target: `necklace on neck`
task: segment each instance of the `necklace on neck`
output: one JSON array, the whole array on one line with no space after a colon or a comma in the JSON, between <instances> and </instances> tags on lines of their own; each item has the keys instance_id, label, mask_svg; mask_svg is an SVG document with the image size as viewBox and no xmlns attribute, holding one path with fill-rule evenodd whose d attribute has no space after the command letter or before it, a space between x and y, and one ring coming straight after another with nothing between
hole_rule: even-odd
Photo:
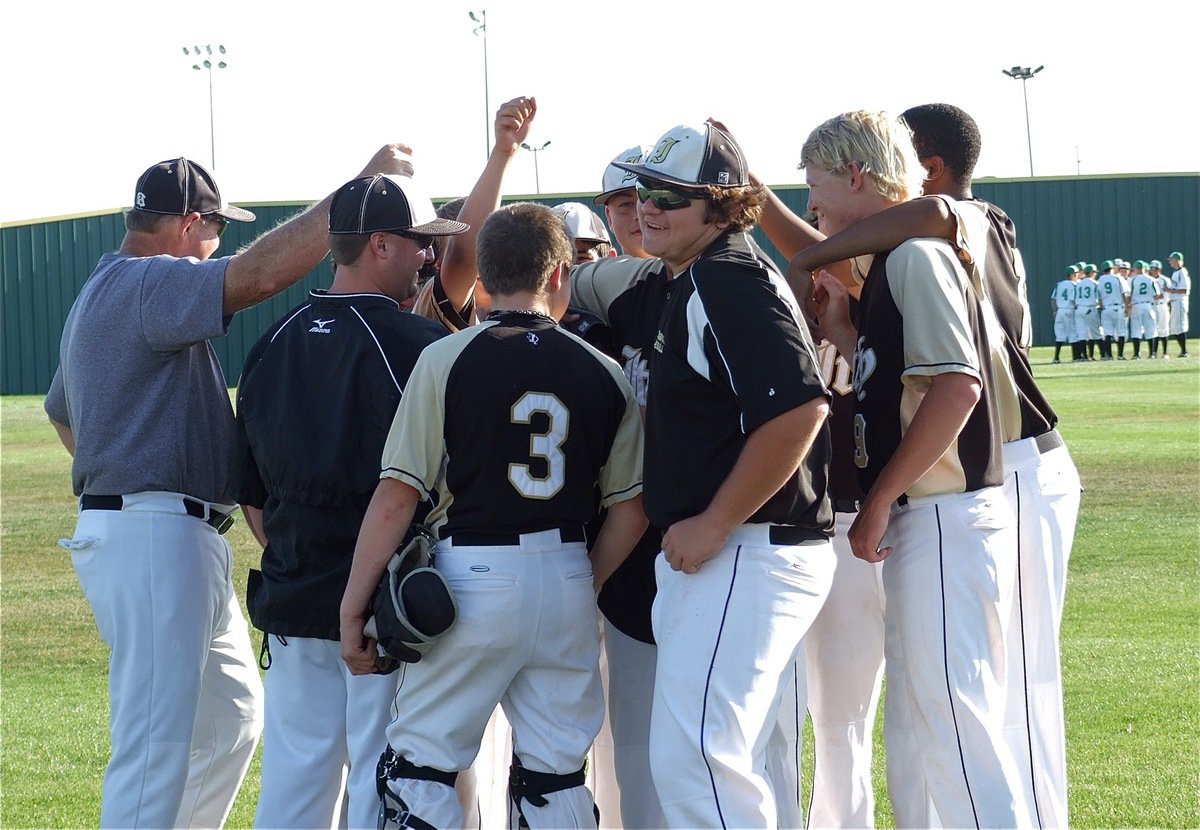
<instances>
[{"instance_id":1,"label":"necklace on neck","mask_svg":"<svg viewBox=\"0 0 1200 830\"><path fill-rule=\"evenodd\" d=\"M542 311L529 308L507 308L503 309L494 309L490 311L485 319L490 320L500 319L503 315L514 314L538 318L557 324L557 322L550 316Z\"/></svg>"}]
</instances>

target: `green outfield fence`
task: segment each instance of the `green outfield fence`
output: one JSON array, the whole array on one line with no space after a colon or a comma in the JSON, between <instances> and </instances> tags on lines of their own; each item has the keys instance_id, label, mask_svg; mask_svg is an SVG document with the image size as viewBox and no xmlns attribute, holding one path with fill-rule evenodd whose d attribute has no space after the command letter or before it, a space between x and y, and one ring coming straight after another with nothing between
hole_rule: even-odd
<instances>
[{"instance_id":1,"label":"green outfield fence","mask_svg":"<svg viewBox=\"0 0 1200 830\"><path fill-rule=\"evenodd\" d=\"M1182 250L1193 273L1200 275L1200 172L1170 174L1057 177L1009 180L983 179L975 183L975 194L1004 208L1017 224L1020 246L1028 270L1035 345L1053 342L1049 295L1066 265L1081 260L1098 264L1107 258L1166 260L1169 251ZM0 265L3 275L0 394L43 394L48 388L57 364L62 326L72 302L102 253L118 249L123 235L122 213L115 210L103 213L6 224L0 227ZM289 290L236 316L226 337L213 341L229 382L235 384L248 349L271 323L302 300L309 288L327 286L332 276L326 261ZM257 212L257 222L247 225L232 223L222 241L223 250L232 251L303 208L304 204L243 204ZM802 216L807 208L807 187L782 185L774 190L791 209ZM528 200L551 205L566 201L590 202L591 193L513 197L505 202ZM1191 331L1196 333L1200 296L1191 301ZM757 229L754 233L781 265L786 265Z\"/></svg>"}]
</instances>

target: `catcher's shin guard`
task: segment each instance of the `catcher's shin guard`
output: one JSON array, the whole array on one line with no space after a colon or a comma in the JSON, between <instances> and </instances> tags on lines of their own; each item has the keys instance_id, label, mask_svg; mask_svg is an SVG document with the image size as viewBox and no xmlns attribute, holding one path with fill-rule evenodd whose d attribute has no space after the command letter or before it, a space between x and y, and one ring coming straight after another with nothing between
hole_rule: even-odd
<instances>
[{"instance_id":1,"label":"catcher's shin guard","mask_svg":"<svg viewBox=\"0 0 1200 830\"><path fill-rule=\"evenodd\" d=\"M451 627L457 616L457 606L446 579L433 566L433 538L423 527L391 559L370 606L370 615L364 627L364 635L378 642L380 653L377 659L377 671L385 674L398 669L400 662L418 662L436 640Z\"/></svg>"},{"instance_id":2,"label":"catcher's shin guard","mask_svg":"<svg viewBox=\"0 0 1200 830\"><path fill-rule=\"evenodd\" d=\"M586 766L572 773L560 774L536 772L523 767L514 755L510 771L509 787L510 805L510 826L522 830L540 830L544 828L597 828L599 820L599 811L584 783Z\"/></svg>"},{"instance_id":3,"label":"catcher's shin guard","mask_svg":"<svg viewBox=\"0 0 1200 830\"><path fill-rule=\"evenodd\" d=\"M389 780L410 779L435 782L454 789L458 773L418 766L397 755L389 745L381 756L377 766L376 777L377 792L380 798L378 830L439 830L434 824L413 813L403 798L388 785Z\"/></svg>"}]
</instances>

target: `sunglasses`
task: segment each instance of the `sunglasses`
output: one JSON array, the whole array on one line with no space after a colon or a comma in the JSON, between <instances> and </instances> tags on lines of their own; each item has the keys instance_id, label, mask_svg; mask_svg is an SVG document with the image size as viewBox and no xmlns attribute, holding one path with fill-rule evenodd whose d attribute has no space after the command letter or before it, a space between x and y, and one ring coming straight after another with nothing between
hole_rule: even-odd
<instances>
[{"instance_id":1,"label":"sunglasses","mask_svg":"<svg viewBox=\"0 0 1200 830\"><path fill-rule=\"evenodd\" d=\"M429 248L433 243L433 237L428 235L418 234L405 231L390 231L389 233L413 240L422 250Z\"/></svg>"},{"instance_id":2,"label":"sunglasses","mask_svg":"<svg viewBox=\"0 0 1200 830\"><path fill-rule=\"evenodd\" d=\"M219 215L207 215L203 217L206 222L216 226L216 234L218 238L222 237L229 225L229 221Z\"/></svg>"},{"instance_id":3,"label":"sunglasses","mask_svg":"<svg viewBox=\"0 0 1200 830\"><path fill-rule=\"evenodd\" d=\"M656 208L665 211L677 210L687 207L694 200L703 200L707 197L699 193L673 189L661 183L653 183L654 187L648 187L646 182L639 179L636 184L636 190L640 202L651 201Z\"/></svg>"}]
</instances>

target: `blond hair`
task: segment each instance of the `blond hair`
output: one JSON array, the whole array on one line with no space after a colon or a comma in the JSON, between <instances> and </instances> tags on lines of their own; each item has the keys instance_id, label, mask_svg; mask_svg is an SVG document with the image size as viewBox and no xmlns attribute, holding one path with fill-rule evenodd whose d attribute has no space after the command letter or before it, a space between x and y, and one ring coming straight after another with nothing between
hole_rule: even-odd
<instances>
[{"instance_id":1,"label":"blond hair","mask_svg":"<svg viewBox=\"0 0 1200 830\"><path fill-rule=\"evenodd\" d=\"M861 110L843 113L828 120L813 130L804 143L799 168L814 166L833 174L845 174L850 164L859 164L863 173L869 173L879 193L890 201L903 201L920 196L924 174L913 145L912 133L903 121L886 113Z\"/></svg>"}]
</instances>

